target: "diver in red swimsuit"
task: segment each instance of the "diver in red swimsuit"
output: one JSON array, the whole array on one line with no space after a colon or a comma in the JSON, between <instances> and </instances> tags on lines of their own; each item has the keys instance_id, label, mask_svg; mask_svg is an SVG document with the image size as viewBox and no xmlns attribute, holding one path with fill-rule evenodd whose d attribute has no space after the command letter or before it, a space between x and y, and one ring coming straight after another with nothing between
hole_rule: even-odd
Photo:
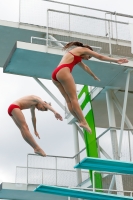
<instances>
[{"instance_id":1,"label":"diver in red swimsuit","mask_svg":"<svg viewBox=\"0 0 133 200\"><path fill-rule=\"evenodd\" d=\"M64 50L68 49L73 46L75 47L65 54L56 69L53 71L52 76L52 80L66 100L68 108L71 113L78 121L80 126L88 132L91 133L91 129L87 123L85 119L81 109L78 102L75 83L73 77L71 73L74 66L77 64L84 70L89 74L96 80L100 81L100 79L91 71L89 67L82 62L83 59L88 60L92 57L94 57L100 60L105 61L114 62L120 64L129 62L128 61L128 60L124 58L125 59L117 59L105 56L97 53L93 51L91 47L87 45L83 45L82 43L78 42L70 42L63 48Z\"/></svg>"},{"instance_id":2,"label":"diver in red swimsuit","mask_svg":"<svg viewBox=\"0 0 133 200\"><path fill-rule=\"evenodd\" d=\"M69 51L68 53L70 53L73 57L74 58L72 62L67 64L62 64L57 67L53 72L52 74L52 78L56 81L58 81L56 77L57 72L61 69L65 67L68 67L70 70L71 73L73 68L77 63L81 62L82 58L79 56L74 55L73 53Z\"/></svg>"},{"instance_id":3,"label":"diver in red swimsuit","mask_svg":"<svg viewBox=\"0 0 133 200\"><path fill-rule=\"evenodd\" d=\"M55 116L55 118L61 120L62 122L62 118L61 116L51 105L51 104L44 101L39 97L34 95L29 95L31 96L26 96L19 99L15 101L10 105L8 109L8 113L11 117L19 129L25 141L33 148L35 153L40 155L42 156L46 156L46 154L40 147L36 142L32 136L29 129L24 116L22 112L22 110L26 109L30 109L33 126L35 135L40 139L40 137L37 131L36 122L35 109L37 109L41 111L45 111L49 110L53 112Z\"/></svg>"}]
</instances>

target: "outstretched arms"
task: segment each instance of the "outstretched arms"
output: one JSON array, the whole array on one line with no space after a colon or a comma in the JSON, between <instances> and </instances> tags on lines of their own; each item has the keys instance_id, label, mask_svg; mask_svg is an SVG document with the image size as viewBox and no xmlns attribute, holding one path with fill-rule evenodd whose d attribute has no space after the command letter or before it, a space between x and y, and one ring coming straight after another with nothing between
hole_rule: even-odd
<instances>
[{"instance_id":1,"label":"outstretched arms","mask_svg":"<svg viewBox=\"0 0 133 200\"><path fill-rule=\"evenodd\" d=\"M81 55L89 55L90 57L94 57L98 59L103 61L107 61L117 63L119 64L128 63L128 60L125 58L117 59L106 56L99 54L98 53L91 50L87 48L81 48L80 51ZM89 67L82 62L78 63L78 65L85 71L89 74L96 80L100 81L100 79L93 73Z\"/></svg>"},{"instance_id":2,"label":"outstretched arms","mask_svg":"<svg viewBox=\"0 0 133 200\"><path fill-rule=\"evenodd\" d=\"M89 67L82 62L78 63L78 65L85 71L89 74L96 80L100 81L100 79L93 73Z\"/></svg>"},{"instance_id":3,"label":"outstretched arms","mask_svg":"<svg viewBox=\"0 0 133 200\"><path fill-rule=\"evenodd\" d=\"M91 56L92 57L94 57L100 60L112 62L120 64L127 63L128 63L128 60L126 58L118 59L113 58L96 53L98 52L91 51L91 50L87 48L83 48L82 50L84 54L87 54Z\"/></svg>"},{"instance_id":4,"label":"outstretched arms","mask_svg":"<svg viewBox=\"0 0 133 200\"><path fill-rule=\"evenodd\" d=\"M42 104L43 107L53 112L55 116L56 119L58 120L58 119L62 121L63 119L61 116L51 105L44 101L39 97L35 97L35 101L38 103Z\"/></svg>"},{"instance_id":5,"label":"outstretched arms","mask_svg":"<svg viewBox=\"0 0 133 200\"><path fill-rule=\"evenodd\" d=\"M45 104L44 103L45 108L46 108L54 113L56 119L58 120L58 119L62 121L63 119L59 113L55 110L54 109L50 104L44 102Z\"/></svg>"}]
</instances>

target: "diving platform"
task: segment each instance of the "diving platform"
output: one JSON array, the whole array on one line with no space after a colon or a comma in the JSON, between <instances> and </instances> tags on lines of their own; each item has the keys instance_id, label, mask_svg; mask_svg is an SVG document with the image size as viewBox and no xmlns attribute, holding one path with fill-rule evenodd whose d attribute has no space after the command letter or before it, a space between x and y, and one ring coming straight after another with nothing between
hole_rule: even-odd
<instances>
[{"instance_id":1,"label":"diving platform","mask_svg":"<svg viewBox=\"0 0 133 200\"><path fill-rule=\"evenodd\" d=\"M86 158L85 158L76 165L75 166L74 168L90 170L101 171L106 172L110 172L124 174L132 174L133 176L133 163L131 162L123 162L119 160L112 160L106 159L105 161L105 159L88 157Z\"/></svg>"},{"instance_id":2,"label":"diving platform","mask_svg":"<svg viewBox=\"0 0 133 200\"><path fill-rule=\"evenodd\" d=\"M72 73L77 84L93 86L101 89L99 93L92 99L92 103L96 126L99 127L105 128L109 127L108 118L107 108L106 103L106 90L111 89L117 92L116 94L122 106L123 102L125 89L125 85L127 76L127 71L133 69L133 61L130 59L128 63L120 65L115 63L103 62L94 58L90 59L92 60L84 61L91 69L100 79L102 81L96 81L83 70L79 66L75 66ZM50 79L51 81L51 76L52 72L59 63L61 58L64 53L61 49L57 48L47 47L46 45L42 45L30 43L25 42L17 41L12 49L9 54L3 68L4 73L8 73L12 74L32 77L46 79ZM129 88L129 92L127 108L128 116L131 122L133 119L133 108L132 104L133 100L133 86L132 88L133 82L133 77L131 72ZM117 109L115 109L116 121L116 127L120 127L121 122L121 118ZM100 116L102 112L102 117Z\"/></svg>"},{"instance_id":3,"label":"diving platform","mask_svg":"<svg viewBox=\"0 0 133 200\"><path fill-rule=\"evenodd\" d=\"M5 183L1 183L0 188L0 199L4 199L8 200L6 199L21 200L47 200L47 199L51 200L55 199L53 200L68 200L68 198L64 196L65 197L62 197L58 195L48 194L40 193L36 193L33 191L37 186L38 185L22 184L9 183L3 182Z\"/></svg>"},{"instance_id":4,"label":"diving platform","mask_svg":"<svg viewBox=\"0 0 133 200\"><path fill-rule=\"evenodd\" d=\"M81 190L75 188L75 189L66 188L62 187L51 186L45 185L41 185L35 189L35 193L37 192L42 193L59 195L64 196L77 198L93 200L101 200L99 199L104 200L126 200L133 199L133 197L120 196L116 195L100 193L101 192L96 192Z\"/></svg>"},{"instance_id":5,"label":"diving platform","mask_svg":"<svg viewBox=\"0 0 133 200\"><path fill-rule=\"evenodd\" d=\"M102 200L124 200L133 199L133 197L129 196L121 196L117 195L109 194L98 192L93 192L87 189L87 190L77 188L71 189L73 188L68 188L55 186L45 185L22 184L10 183L5 182L0 184L0 199L5 199L24 200L48 200L46 199L53 200L68 200L68 197L71 197L71 200L75 200L78 198L93 200L101 199Z\"/></svg>"},{"instance_id":6,"label":"diving platform","mask_svg":"<svg viewBox=\"0 0 133 200\"><path fill-rule=\"evenodd\" d=\"M62 50L62 46L68 42L73 41L78 41L91 46L94 50L97 49L99 53L116 58L127 58L129 62L121 65L109 62L104 62L94 58L84 62L96 75L101 81L96 81L78 66L75 66L72 73L76 84L86 85L95 87L95 96L92 90L91 98L93 110L95 118L95 126L104 128L111 127L121 127L119 146L117 148L117 141L116 132L111 130L111 139L113 150L114 158L118 158L121 148L123 131L125 127L124 121L126 123L128 128L133 130L133 127L131 123L133 120L133 108L132 104L133 100L133 55L131 52L131 41L128 23L115 20L111 20L106 17L107 12L105 10L105 19L93 16L82 15L78 13L71 13L70 4L69 7L69 12L63 11L59 11L48 8L43 14L40 14L41 19L45 19L47 23L34 23L30 21L23 20L22 11L22 3L19 7L19 17L18 22L9 22L0 20L0 67L2 67L4 73L23 76L32 77L39 83L38 78L51 80L51 76L52 72L59 63L64 53ZM16 184L2 183L0 187L0 199L33 200L43 200L47 199L52 200L66 200L71 196L71 200L74 198L90 199L112 200L133 199L133 197L129 197L102 193L103 192L93 192L87 189L68 188L44 185L34 185L30 186L27 179L27 184ZM78 168L125 174L133 174L133 164L131 163L119 161L98 159L89 157L83 160L74 167L78 169ZM119 176L116 180L117 195L120 192L124 193L123 185L129 185L129 180L122 185L122 177ZM85 23L85 28L80 28L78 23L73 30L75 23L80 16L81 22L88 22L90 26L86 33L85 31L86 27ZM66 18L60 16L67 16L68 20L68 28L63 26L62 20ZM115 109L113 114L113 105L114 103L119 110ZM77 151L78 142L75 140L75 146ZM77 127L75 127L76 136L78 133ZM118 13L110 13L116 17ZM64 109L66 107L58 102L58 103ZM121 28L117 30L117 24ZM77 173L77 179L81 175ZM77 162L81 161L76 157ZM104 28L99 29L99 25ZM124 32L124 37L120 34ZM129 191L130 195L132 195L132 191ZM126 100L128 95L128 104ZM107 157L110 157L105 151ZM101 147L99 143L99 151ZM40 183L44 183L42 179Z\"/></svg>"},{"instance_id":7,"label":"diving platform","mask_svg":"<svg viewBox=\"0 0 133 200\"><path fill-rule=\"evenodd\" d=\"M0 20L0 53L1 57L0 62L0 67L4 67L4 73L8 73L13 74L47 79L51 79L51 74L53 70L58 64L61 58L64 53L58 45L52 42L50 43L48 49L46 46L46 41L47 29L46 25L40 26L33 24L6 21L4 20ZM129 58L129 63L120 65L113 63L106 62L102 62L98 60L93 58L90 60L85 62L94 72L101 80L100 82L96 81L86 73L79 67L76 66L73 71L73 75L76 83L86 85L97 87L97 91L101 87L101 90L96 96L92 98L92 105L95 118L95 123L97 127L107 128L110 126L108 120L108 116L106 102L106 91L111 88L115 93L121 105L124 104L123 103L127 73L125 73L127 69L132 69L133 65L133 55L131 52L131 42L127 40L118 38L117 42L113 39L111 39L112 55L117 58L124 57ZM48 33L54 37L58 41L62 41L66 42L73 41L80 41L88 45L100 47L101 49L100 53L104 55L109 55L109 38L103 34L103 36L99 36L94 34L87 34L76 32L71 30L71 35L69 31L61 29L48 27ZM130 121L133 121L133 108L132 104L133 100L132 90L133 77L131 72L129 89L127 109L128 117ZM121 126L121 116L116 108L115 110L116 122L116 126L119 127ZM31 38L39 38L32 41L38 44L31 44ZM124 26L128 28L126 24ZM128 127L125 125L126 129Z\"/></svg>"},{"instance_id":8,"label":"diving platform","mask_svg":"<svg viewBox=\"0 0 133 200\"><path fill-rule=\"evenodd\" d=\"M64 53L61 49L49 48L46 47L48 46L17 41L9 55L4 65L4 73L8 73L12 74L21 75L46 79L51 79L51 74L52 72L59 63L61 58ZM76 84L88 85L90 86L99 87L103 88L108 86L109 87L121 88L121 90L125 90L126 72L128 69L132 70L133 62L131 61L128 63L121 65L113 63L105 62L103 62L94 58L90 59L92 60L84 61L91 69L100 79L102 81L96 81L84 71L79 67L76 66L73 71L73 74ZM132 76L130 81L131 83L129 90L133 91L132 85L133 83L133 78Z\"/></svg>"}]
</instances>

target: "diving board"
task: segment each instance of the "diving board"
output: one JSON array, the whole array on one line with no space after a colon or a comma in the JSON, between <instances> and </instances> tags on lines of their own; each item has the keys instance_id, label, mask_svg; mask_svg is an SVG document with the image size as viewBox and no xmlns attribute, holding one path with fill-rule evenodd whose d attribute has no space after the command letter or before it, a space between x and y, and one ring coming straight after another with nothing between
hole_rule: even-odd
<instances>
[{"instance_id":1,"label":"diving board","mask_svg":"<svg viewBox=\"0 0 133 200\"><path fill-rule=\"evenodd\" d=\"M52 199L57 200L68 200L68 198L64 196L64 197L59 196L50 194L38 193L36 193L33 191L35 187L39 186L38 185L30 184L26 185L28 184L23 184L19 183L21 184L11 183L7 183L3 182L5 183L0 184L0 199L4 199L8 200L6 199L17 200L54 200Z\"/></svg>"},{"instance_id":2,"label":"diving board","mask_svg":"<svg viewBox=\"0 0 133 200\"><path fill-rule=\"evenodd\" d=\"M41 45L17 41L9 55L4 65L4 73L8 73L12 74L41 78L46 79L50 79L51 81L51 75L53 70L56 68L60 61L64 53L61 49L55 48L46 47L45 45ZM95 80L90 76L82 69L78 66L76 66L72 72L76 83L78 84L87 85L98 87L102 87L102 88L107 86L112 87L120 87L121 89L125 89L125 83L127 74L125 72L128 68L132 68L132 64L128 63L121 65L113 63L105 62L92 58L91 60L85 61L87 60L84 61L91 69L101 80L100 82ZM130 80L131 84L129 90L133 91L133 78L132 76Z\"/></svg>"},{"instance_id":3,"label":"diving board","mask_svg":"<svg viewBox=\"0 0 133 200\"><path fill-rule=\"evenodd\" d=\"M125 200L133 199L133 197L119 196L117 195L107 194L96 192L81 190L77 189L73 189L61 187L51 186L45 185L41 185L39 186L34 190L35 192L44 193L53 194L58 195L71 197L84 199L95 200Z\"/></svg>"},{"instance_id":4,"label":"diving board","mask_svg":"<svg viewBox=\"0 0 133 200\"><path fill-rule=\"evenodd\" d=\"M83 169L89 170L87 169L98 171L111 172L125 174L133 174L133 163L131 162L124 162L123 160L123 162L119 160L115 160L103 159L87 157L88 158L84 158L81 162L74 166L74 168L78 168Z\"/></svg>"},{"instance_id":5,"label":"diving board","mask_svg":"<svg viewBox=\"0 0 133 200\"><path fill-rule=\"evenodd\" d=\"M75 83L79 84L92 86L100 88L104 88L95 98L92 102L92 105L95 118L95 123L96 127L109 128L106 100L106 90L111 89L117 91L117 95L122 106L124 96L125 86L127 75L128 74L124 72L128 69L133 69L133 62L131 59L129 63L120 65L115 63L103 62L93 58L88 61L84 61L90 68L100 79L102 81L96 81L83 70L79 66L75 66L72 73L75 81ZM3 67L3 72L9 74L40 78L45 79L50 79L51 81L51 76L52 72L59 63L61 58L64 53L61 49L49 47L48 48L44 45L41 45L24 42L17 41L12 48ZM132 104L133 100L133 86L132 88L133 82L133 72L131 72L129 90L127 110L129 120L133 122L133 108ZM121 127L121 118L119 112L115 109L116 123L117 127ZM102 112L102 117L100 116ZM118 91L121 90L122 92Z\"/></svg>"}]
</instances>

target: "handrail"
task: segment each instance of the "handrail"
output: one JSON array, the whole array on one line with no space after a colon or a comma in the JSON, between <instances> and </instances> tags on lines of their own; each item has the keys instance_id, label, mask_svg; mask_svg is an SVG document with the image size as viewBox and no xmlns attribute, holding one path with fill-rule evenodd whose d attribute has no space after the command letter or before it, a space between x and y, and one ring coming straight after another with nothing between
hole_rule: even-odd
<instances>
[{"instance_id":1,"label":"handrail","mask_svg":"<svg viewBox=\"0 0 133 200\"><path fill-rule=\"evenodd\" d=\"M120 130L122 128L120 127L110 127L107 129L101 134L96 138L97 140L101 137L107 132L110 130ZM126 128L123 130L128 131L133 131L133 129Z\"/></svg>"},{"instance_id":2,"label":"handrail","mask_svg":"<svg viewBox=\"0 0 133 200\"><path fill-rule=\"evenodd\" d=\"M45 157L50 157L63 158L74 159L76 157L86 149L86 147L83 148L83 149L73 156L72 157L60 156L48 155ZM106 133L110 130L119 130L122 128L120 127L110 127L107 129L96 138L96 140L99 140L104 134L105 136L105 132ZM123 130L128 131L133 131L133 129L130 129L126 128ZM27 156L29 155L36 156L40 156L36 154L27 154Z\"/></svg>"},{"instance_id":3,"label":"handrail","mask_svg":"<svg viewBox=\"0 0 133 200\"><path fill-rule=\"evenodd\" d=\"M117 23L115 22L117 21L108 19L96 17L87 15L83 15L69 12L55 10L53 9L49 9L46 11L51 11L55 12L69 14L70 15L79 16L77 17L81 16L79 17L85 17L89 18L96 19L104 21L112 22ZM128 25L130 23L118 21L116 22L119 23Z\"/></svg>"},{"instance_id":4,"label":"handrail","mask_svg":"<svg viewBox=\"0 0 133 200\"><path fill-rule=\"evenodd\" d=\"M96 188L94 189L101 191L99 190L104 191L102 190L107 191L108 191L108 190L112 192L119 192L132 193L133 195L133 191L124 190L124 191L117 190L113 190L101 188ZM83 188L79 187L73 187L70 189L74 189L87 190L93 190L93 188L85 188L81 187Z\"/></svg>"},{"instance_id":5,"label":"handrail","mask_svg":"<svg viewBox=\"0 0 133 200\"><path fill-rule=\"evenodd\" d=\"M49 39L37 37L31 36L31 43L33 43L33 39L43 40L46 41L57 42L67 44L69 42L63 41L56 40L58 41L56 41L52 39ZM96 49L101 50L103 48L101 47L92 46L91 44L91 47ZM58 45L58 47L59 47L59 46ZM62 47L61 46L61 48L62 48Z\"/></svg>"},{"instance_id":6,"label":"handrail","mask_svg":"<svg viewBox=\"0 0 133 200\"><path fill-rule=\"evenodd\" d=\"M49 168L33 167L26 167L20 166L16 166L16 168L20 168L29 169L33 169L46 170L51 170L64 171L74 172L77 170L71 170L67 169L69 170L65 169L61 169ZM81 171L83 172L87 174L89 173L86 171Z\"/></svg>"},{"instance_id":7,"label":"handrail","mask_svg":"<svg viewBox=\"0 0 133 200\"><path fill-rule=\"evenodd\" d=\"M131 174L127 174L112 172L100 171L96 170L98 171L93 171L92 173L93 187L93 192L95 192L95 191L100 189L96 188L95 187L95 175L94 177L95 173L105 174L118 175L122 175L131 176ZM124 191L115 190L114 191L119 192L124 192L122 193L127 192L128 192L132 194L133 194L133 191L126 191L122 190ZM108 191L112 191L111 189L108 189Z\"/></svg>"},{"instance_id":8,"label":"handrail","mask_svg":"<svg viewBox=\"0 0 133 200\"><path fill-rule=\"evenodd\" d=\"M54 3L63 4L61 5L66 5L76 7L88 9L97 11L109 13L113 15L116 15L126 17L133 18L133 16L131 15L124 14L110 11L99 9L93 8L82 6L77 5L73 4L58 2L59 1L46 0L42 0L45 1Z\"/></svg>"}]
</instances>

